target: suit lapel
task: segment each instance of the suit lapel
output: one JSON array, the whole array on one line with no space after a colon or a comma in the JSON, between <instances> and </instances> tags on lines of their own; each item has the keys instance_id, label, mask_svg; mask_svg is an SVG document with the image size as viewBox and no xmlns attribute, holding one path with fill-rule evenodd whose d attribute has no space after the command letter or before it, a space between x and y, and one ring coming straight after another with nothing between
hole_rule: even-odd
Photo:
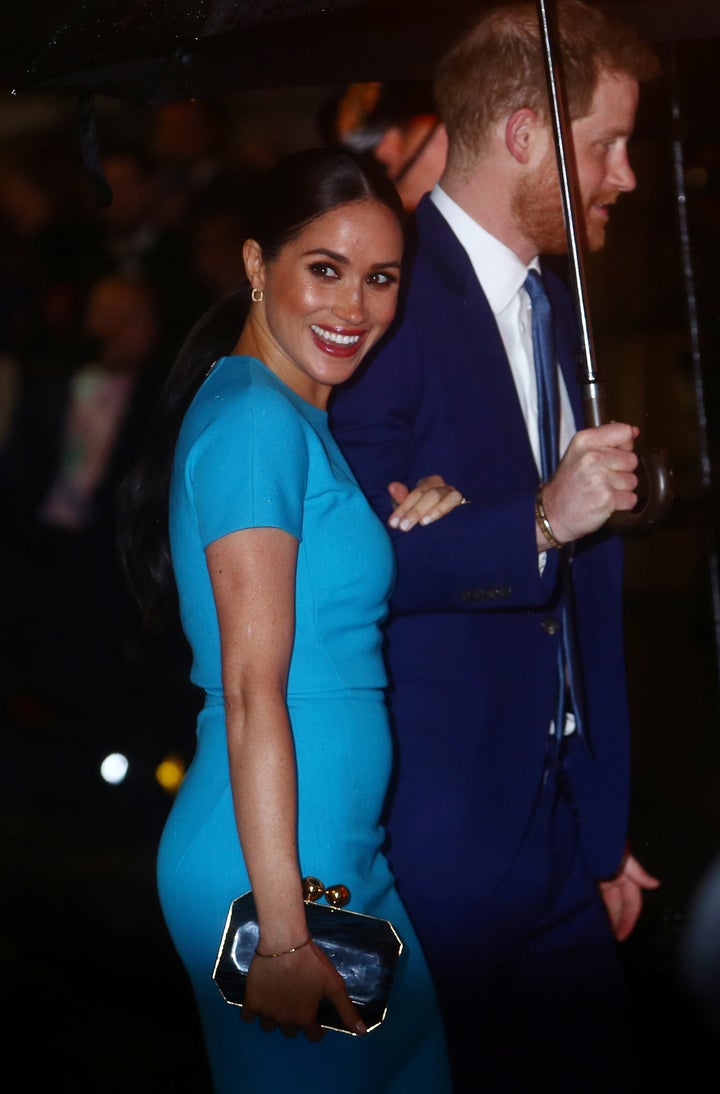
<instances>
[{"instance_id":1,"label":"suit lapel","mask_svg":"<svg viewBox=\"0 0 720 1094\"><path fill-rule=\"evenodd\" d=\"M448 384L457 426L457 443L464 452L469 468L477 465L479 445L478 431L483 430L486 435L480 439L483 448L492 447L498 458L506 459L508 452L521 481L538 474L515 384L495 318L464 248L434 205L425 196L417 212L419 232L423 243L423 255L430 265L430 280L435 282L433 308L440 308L439 317L447 323L446 368L452 372Z\"/></svg>"}]
</instances>

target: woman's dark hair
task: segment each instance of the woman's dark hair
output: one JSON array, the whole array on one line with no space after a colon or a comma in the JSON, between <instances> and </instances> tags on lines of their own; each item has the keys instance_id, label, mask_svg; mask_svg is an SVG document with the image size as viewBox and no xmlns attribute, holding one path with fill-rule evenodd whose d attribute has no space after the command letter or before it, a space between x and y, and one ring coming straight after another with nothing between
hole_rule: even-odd
<instances>
[{"instance_id":1,"label":"woman's dark hair","mask_svg":"<svg viewBox=\"0 0 720 1094\"><path fill-rule=\"evenodd\" d=\"M250 286L245 282L210 308L191 329L162 387L152 440L142 459L124 482L118 496L119 547L127 578L141 609L145 626L157 630L168 618L175 599L168 529L169 487L175 446L182 420L213 362L234 350L250 307ZM265 261L271 262L286 244L294 240L310 222L339 206L358 200L379 202L390 210L404 229L404 214L397 191L380 166L344 150L319 148L301 151L283 159L258 185L248 221L247 237L258 241Z\"/></svg>"}]
</instances>

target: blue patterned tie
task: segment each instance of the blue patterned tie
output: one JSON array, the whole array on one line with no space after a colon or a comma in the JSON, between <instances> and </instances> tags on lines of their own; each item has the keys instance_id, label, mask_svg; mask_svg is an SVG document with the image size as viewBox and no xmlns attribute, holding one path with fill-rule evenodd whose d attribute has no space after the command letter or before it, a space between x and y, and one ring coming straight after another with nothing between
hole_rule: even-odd
<instances>
[{"instance_id":1,"label":"blue patterned tie","mask_svg":"<svg viewBox=\"0 0 720 1094\"><path fill-rule=\"evenodd\" d=\"M532 306L532 338L537 387L539 429L542 479L545 483L552 478L559 460L560 407L557 359L553 333L551 308L540 273L530 269L524 286L530 298ZM561 611L561 640L558 651L558 699L554 723L557 740L563 736L567 689L572 706L578 732L587 742L584 691L576 635L573 587L569 570L570 550L566 547L560 551Z\"/></svg>"}]
</instances>

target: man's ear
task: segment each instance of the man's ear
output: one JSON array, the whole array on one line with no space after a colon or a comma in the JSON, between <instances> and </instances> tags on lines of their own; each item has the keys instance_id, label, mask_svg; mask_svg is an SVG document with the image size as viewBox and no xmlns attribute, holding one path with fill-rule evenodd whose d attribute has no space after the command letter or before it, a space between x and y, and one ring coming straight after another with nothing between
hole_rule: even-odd
<instances>
[{"instance_id":1,"label":"man's ear","mask_svg":"<svg viewBox=\"0 0 720 1094\"><path fill-rule=\"evenodd\" d=\"M256 288L263 289L265 282L265 266L261 248L258 242L252 239L246 239L243 245L242 251L246 274L249 282L252 288Z\"/></svg>"},{"instance_id":2,"label":"man's ear","mask_svg":"<svg viewBox=\"0 0 720 1094\"><path fill-rule=\"evenodd\" d=\"M530 108L525 107L517 110L508 118L505 127L505 145L512 157L521 164L527 164L532 156L534 143L541 124L537 114Z\"/></svg>"}]
</instances>

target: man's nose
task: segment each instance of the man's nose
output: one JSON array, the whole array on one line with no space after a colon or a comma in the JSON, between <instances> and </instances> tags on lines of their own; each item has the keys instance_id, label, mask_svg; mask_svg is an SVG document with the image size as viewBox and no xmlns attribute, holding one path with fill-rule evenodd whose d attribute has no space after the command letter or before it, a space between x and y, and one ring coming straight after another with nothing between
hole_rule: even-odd
<instances>
[{"instance_id":1,"label":"man's nose","mask_svg":"<svg viewBox=\"0 0 720 1094\"><path fill-rule=\"evenodd\" d=\"M617 156L613 163L609 180L614 187L623 192L631 192L636 188L637 182L635 174L631 167L626 150L618 151Z\"/></svg>"}]
</instances>

